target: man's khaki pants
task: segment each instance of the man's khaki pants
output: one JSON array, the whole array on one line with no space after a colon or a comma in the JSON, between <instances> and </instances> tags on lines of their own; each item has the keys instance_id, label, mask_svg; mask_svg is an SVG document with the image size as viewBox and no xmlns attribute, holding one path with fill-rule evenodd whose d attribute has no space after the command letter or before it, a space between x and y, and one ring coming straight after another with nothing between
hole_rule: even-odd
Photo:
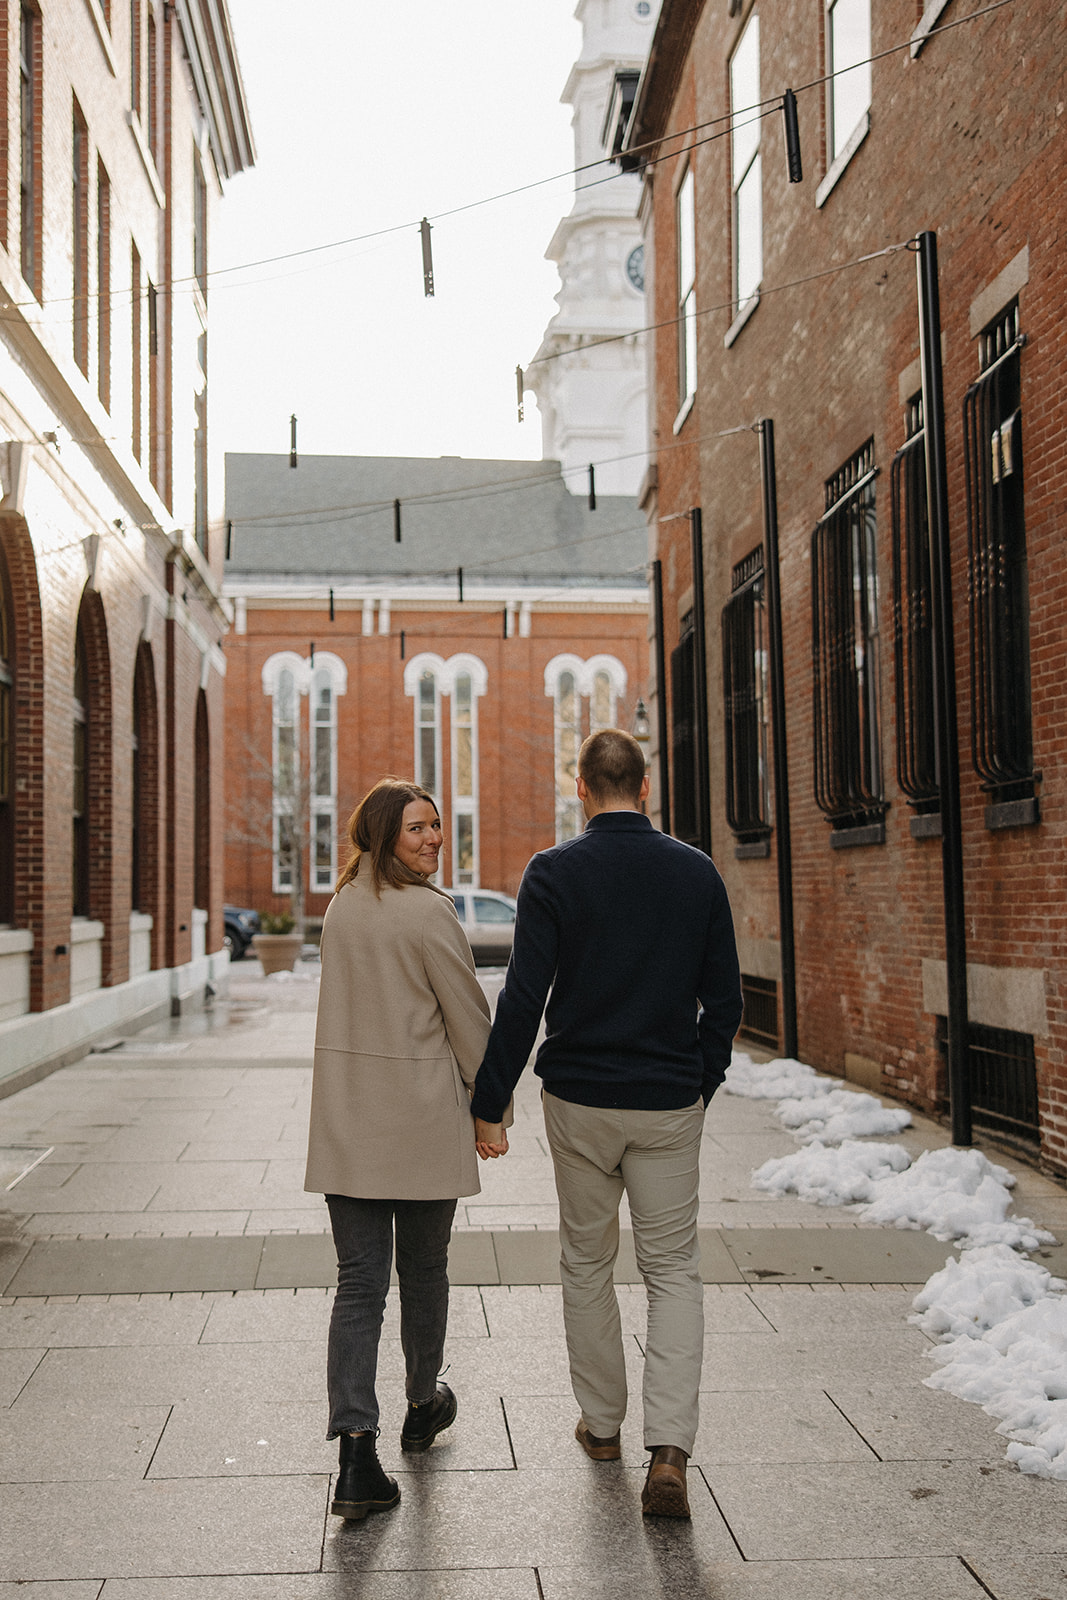
<instances>
[{"instance_id":1,"label":"man's khaki pants","mask_svg":"<svg viewBox=\"0 0 1067 1600\"><path fill-rule=\"evenodd\" d=\"M703 1101L677 1111L613 1110L582 1106L543 1092L543 1105L559 1200L563 1309L573 1390L589 1432L605 1439L617 1433L626 1413L627 1389L620 1318L612 1274L619 1243L618 1211L624 1189L628 1197L637 1263L647 1288L648 1312L643 1388L645 1449L673 1444L691 1455L698 1421L698 1397L703 1349L703 1296L697 1228L699 1150L704 1117Z\"/></svg>"}]
</instances>

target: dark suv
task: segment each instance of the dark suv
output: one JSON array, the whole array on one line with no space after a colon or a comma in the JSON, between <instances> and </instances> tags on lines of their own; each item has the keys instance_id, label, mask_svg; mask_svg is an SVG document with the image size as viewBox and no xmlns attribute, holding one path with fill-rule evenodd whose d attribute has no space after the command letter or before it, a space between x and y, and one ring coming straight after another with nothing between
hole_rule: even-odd
<instances>
[{"instance_id":1,"label":"dark suv","mask_svg":"<svg viewBox=\"0 0 1067 1600\"><path fill-rule=\"evenodd\" d=\"M258 911L226 905L224 909L224 946L229 953L231 961L237 961L243 958L254 934L260 932L260 919Z\"/></svg>"}]
</instances>

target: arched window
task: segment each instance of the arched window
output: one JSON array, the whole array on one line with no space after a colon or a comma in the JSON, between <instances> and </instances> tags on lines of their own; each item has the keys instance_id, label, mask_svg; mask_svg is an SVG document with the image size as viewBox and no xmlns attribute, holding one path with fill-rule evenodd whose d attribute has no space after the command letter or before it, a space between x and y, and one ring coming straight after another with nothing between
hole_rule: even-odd
<instances>
[{"instance_id":1,"label":"arched window","mask_svg":"<svg viewBox=\"0 0 1067 1600\"><path fill-rule=\"evenodd\" d=\"M415 700L415 781L432 794L437 795L440 770L440 699L436 674L431 667L425 667L419 675Z\"/></svg>"},{"instance_id":2,"label":"arched window","mask_svg":"<svg viewBox=\"0 0 1067 1600\"><path fill-rule=\"evenodd\" d=\"M89 800L89 768L91 729L89 711L87 651L82 623L79 617L76 633L72 711L73 723L73 768L72 801L73 838L72 859L72 911L75 916L87 917L90 913Z\"/></svg>"},{"instance_id":3,"label":"arched window","mask_svg":"<svg viewBox=\"0 0 1067 1600\"><path fill-rule=\"evenodd\" d=\"M317 652L306 660L292 652L278 652L266 661L262 670L263 691L272 697L272 746L271 755L273 892L302 897L304 883L317 893L331 890L337 874L337 699L347 691L347 670L341 658L332 652ZM301 698L309 696L306 745L302 731ZM310 877L305 876L304 865L310 853Z\"/></svg>"},{"instance_id":4,"label":"arched window","mask_svg":"<svg viewBox=\"0 0 1067 1600\"><path fill-rule=\"evenodd\" d=\"M273 888L276 893L290 892L294 885L296 831L298 814L299 734L298 698L294 673L287 668L279 673L273 701L273 740L272 761L273 783Z\"/></svg>"},{"instance_id":5,"label":"arched window","mask_svg":"<svg viewBox=\"0 0 1067 1600\"><path fill-rule=\"evenodd\" d=\"M405 692L414 700L414 754L415 780L442 804L446 779L441 760L442 719L441 696L450 696L449 739L450 782L448 789L451 857L444 868L444 879L454 884L479 884L478 722L477 699L487 691L488 673L484 663L476 656L462 652L446 661L432 652L424 652L407 663L404 676Z\"/></svg>"},{"instance_id":6,"label":"arched window","mask_svg":"<svg viewBox=\"0 0 1067 1600\"><path fill-rule=\"evenodd\" d=\"M200 689L197 700L194 737L194 805L193 834L194 856L194 905L202 911L210 908L211 859L210 842L210 789L211 785L208 711L205 691Z\"/></svg>"},{"instance_id":7,"label":"arched window","mask_svg":"<svg viewBox=\"0 0 1067 1600\"><path fill-rule=\"evenodd\" d=\"M453 818L452 875L454 884L472 884L476 882L476 806L475 783L476 761L473 683L469 672L456 675L452 695L452 782Z\"/></svg>"},{"instance_id":8,"label":"arched window","mask_svg":"<svg viewBox=\"0 0 1067 1600\"><path fill-rule=\"evenodd\" d=\"M332 675L328 669L318 668L313 675L311 710L312 770L312 791L311 802L313 842L312 889L328 893L337 878L336 764L336 736L337 730L336 697Z\"/></svg>"},{"instance_id":9,"label":"arched window","mask_svg":"<svg viewBox=\"0 0 1067 1600\"><path fill-rule=\"evenodd\" d=\"M585 729L590 733L616 725L618 701L626 693L627 675L623 664L611 655L596 655L585 661L570 653L554 657L545 668L545 693L553 699L554 722L553 737L553 760L556 842L561 842L580 833L584 825L582 808L576 793L577 760ZM588 713L584 712L582 700L588 699Z\"/></svg>"},{"instance_id":10,"label":"arched window","mask_svg":"<svg viewBox=\"0 0 1067 1600\"><path fill-rule=\"evenodd\" d=\"M576 678L573 670L560 671L556 682L554 727L556 811L556 839L559 843L582 832L582 808L575 789L578 751L581 743L581 708Z\"/></svg>"},{"instance_id":11,"label":"arched window","mask_svg":"<svg viewBox=\"0 0 1067 1600\"><path fill-rule=\"evenodd\" d=\"M10 587L2 551L0 551L0 923L12 923L14 914L14 779L14 626Z\"/></svg>"}]
</instances>

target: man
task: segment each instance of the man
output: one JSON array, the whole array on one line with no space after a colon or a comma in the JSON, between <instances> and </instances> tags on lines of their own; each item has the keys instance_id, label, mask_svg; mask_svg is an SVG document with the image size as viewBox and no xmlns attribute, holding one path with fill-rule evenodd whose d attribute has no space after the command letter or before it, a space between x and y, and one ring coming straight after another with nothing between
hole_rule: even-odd
<instances>
[{"instance_id":1,"label":"man","mask_svg":"<svg viewBox=\"0 0 1067 1600\"><path fill-rule=\"evenodd\" d=\"M513 953L472 1099L476 1141L483 1160L508 1150L500 1118L530 1054L547 998L547 1037L536 1058L559 1201L563 1307L573 1390L581 1410L575 1437L594 1461L618 1459L627 1392L619 1311L611 1272L618 1248L618 1210L623 1191L628 1196L637 1261L647 1290L648 1320L643 1389L645 1447L652 1455L641 1503L645 1515L689 1516L685 1469L695 1439L703 1340L703 1295L697 1234L698 1162L705 1107L724 1076L742 1010L738 962L727 893L713 864L703 853L657 832L640 809L649 787L641 746L628 734L612 728L588 737L579 751L577 789L588 823L584 834L532 857L520 887Z\"/></svg>"}]
</instances>

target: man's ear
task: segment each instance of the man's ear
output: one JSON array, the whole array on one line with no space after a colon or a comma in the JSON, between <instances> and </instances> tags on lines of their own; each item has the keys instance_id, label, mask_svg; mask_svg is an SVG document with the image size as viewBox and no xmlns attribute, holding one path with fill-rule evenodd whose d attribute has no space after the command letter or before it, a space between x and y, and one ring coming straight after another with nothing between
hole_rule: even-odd
<instances>
[{"instance_id":1,"label":"man's ear","mask_svg":"<svg viewBox=\"0 0 1067 1600\"><path fill-rule=\"evenodd\" d=\"M650 775L646 770L639 793L639 800L643 802L647 800L650 792Z\"/></svg>"},{"instance_id":2,"label":"man's ear","mask_svg":"<svg viewBox=\"0 0 1067 1600\"><path fill-rule=\"evenodd\" d=\"M576 790L578 798L583 801L588 798L589 791L584 778L579 775L576 779Z\"/></svg>"}]
</instances>

